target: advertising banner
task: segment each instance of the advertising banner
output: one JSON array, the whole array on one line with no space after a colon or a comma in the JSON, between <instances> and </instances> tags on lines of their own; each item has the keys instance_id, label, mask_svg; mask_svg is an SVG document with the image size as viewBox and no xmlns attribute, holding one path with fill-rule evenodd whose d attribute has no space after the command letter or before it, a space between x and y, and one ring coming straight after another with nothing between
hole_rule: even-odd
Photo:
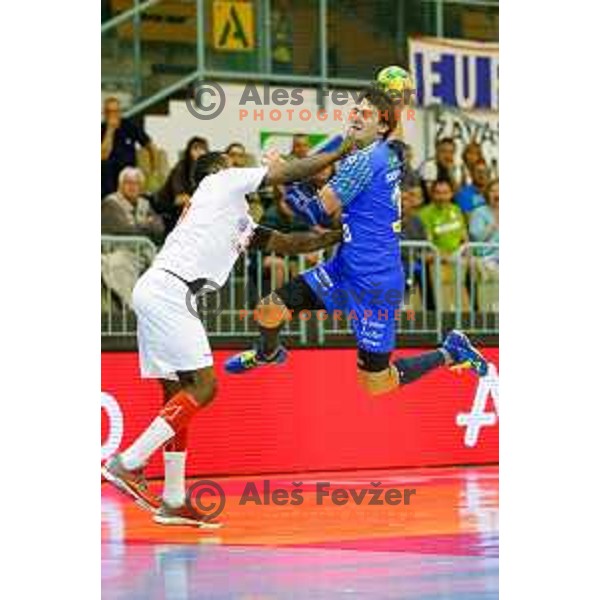
<instances>
[{"instance_id":1,"label":"advertising banner","mask_svg":"<svg viewBox=\"0 0 600 600\"><path fill-rule=\"evenodd\" d=\"M385 396L369 397L356 382L356 353L354 349L327 349L293 350L286 366L266 368L241 376L226 375L221 365L229 352L221 349L215 352L219 389L215 402L196 416L191 427L187 464L189 476L265 473L494 463L498 461L498 413L499 409L498 348L488 348L483 351L490 364L490 374L482 380L467 372L460 375L447 369L439 369L420 380ZM139 379L137 353L102 353L102 460L128 445L150 422L160 408L163 399L158 381ZM151 477L162 476L162 457L154 456L146 473ZM423 350L402 350L407 356Z\"/></svg>"},{"instance_id":2,"label":"advertising banner","mask_svg":"<svg viewBox=\"0 0 600 600\"><path fill-rule=\"evenodd\" d=\"M462 164L461 156L466 145L472 142L476 142L480 145L484 157L490 169L493 177L497 176L499 169L499 122L497 113L472 111L468 113L452 109L437 108L428 112L428 145L432 156L437 141L446 138L452 138L456 145L456 158Z\"/></svg>"},{"instance_id":3,"label":"advertising banner","mask_svg":"<svg viewBox=\"0 0 600 600\"><path fill-rule=\"evenodd\" d=\"M417 91L417 105L422 106L442 105L454 107L463 110L485 110L498 111L499 77L498 73L499 61L497 44L459 40L423 37L409 39L410 68L415 80Z\"/></svg>"}]
</instances>

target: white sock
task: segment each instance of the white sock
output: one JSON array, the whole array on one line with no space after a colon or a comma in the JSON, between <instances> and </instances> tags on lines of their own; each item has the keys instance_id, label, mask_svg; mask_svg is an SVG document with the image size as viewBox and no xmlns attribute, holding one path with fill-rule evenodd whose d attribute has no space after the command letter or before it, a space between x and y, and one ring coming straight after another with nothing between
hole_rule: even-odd
<instances>
[{"instance_id":1,"label":"white sock","mask_svg":"<svg viewBox=\"0 0 600 600\"><path fill-rule=\"evenodd\" d=\"M159 416L154 419L150 425L135 441L129 448L122 453L121 458L123 465L126 469L136 469L145 464L151 455L167 441L174 436L175 432L165 419Z\"/></svg>"},{"instance_id":2,"label":"white sock","mask_svg":"<svg viewBox=\"0 0 600 600\"><path fill-rule=\"evenodd\" d=\"M185 502L186 493L185 478L185 471L186 451L166 451L163 453L164 463L164 469L165 477L162 497L166 504L172 507L181 507Z\"/></svg>"}]
</instances>

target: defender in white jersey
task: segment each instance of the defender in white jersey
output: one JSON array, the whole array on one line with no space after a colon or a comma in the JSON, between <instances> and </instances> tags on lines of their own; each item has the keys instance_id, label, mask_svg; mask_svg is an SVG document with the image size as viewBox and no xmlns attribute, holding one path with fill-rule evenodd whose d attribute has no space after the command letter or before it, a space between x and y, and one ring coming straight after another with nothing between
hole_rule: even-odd
<instances>
[{"instance_id":1,"label":"defender in white jersey","mask_svg":"<svg viewBox=\"0 0 600 600\"><path fill-rule=\"evenodd\" d=\"M105 478L137 501L141 506L154 512L154 521L163 524L187 524L204 527L215 526L185 503L185 454L188 424L196 412L215 398L216 386L212 355L204 327L196 314L189 310L186 302L190 292L196 293L209 281L211 286L224 284L240 253L250 246L279 254L297 254L310 252L340 242L341 234L335 231L284 234L256 225L251 218L245 196L258 189L262 182L275 184L298 180L315 174L344 155L352 145L349 139L336 151L293 161L283 161L274 156L265 168L227 168L226 158L220 153L211 153L199 159L196 168L197 188L188 207L149 269L139 280L133 292L133 305L138 321L138 345L142 377L158 378L163 387L166 404L144 433L128 448L108 461L101 469ZM165 480L162 502L149 491L143 475L144 466L152 454L165 444Z\"/></svg>"},{"instance_id":2,"label":"defender in white jersey","mask_svg":"<svg viewBox=\"0 0 600 600\"><path fill-rule=\"evenodd\" d=\"M186 300L190 287L200 290L205 281L211 281L211 287L224 285L239 255L249 243L257 226L251 218L245 195L256 191L267 174L267 167L226 169L203 179L193 196L188 208L156 257L150 269L141 278L133 290L133 304L138 320L138 344L142 376L173 380L178 380L178 371L192 371L213 365L209 343L201 320L189 310Z\"/></svg>"}]
</instances>

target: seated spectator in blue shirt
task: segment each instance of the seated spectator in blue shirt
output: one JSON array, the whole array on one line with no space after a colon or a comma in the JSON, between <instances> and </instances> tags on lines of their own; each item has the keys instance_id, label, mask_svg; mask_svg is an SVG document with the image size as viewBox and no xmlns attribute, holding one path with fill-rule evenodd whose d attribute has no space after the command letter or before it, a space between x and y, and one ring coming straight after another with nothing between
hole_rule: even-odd
<instances>
[{"instance_id":1,"label":"seated spectator in blue shirt","mask_svg":"<svg viewBox=\"0 0 600 600\"><path fill-rule=\"evenodd\" d=\"M101 125L101 183L102 187L101 194L102 198L117 190L119 173L126 167L136 166L136 144L148 149L150 154L152 172L156 169L158 162L158 152L152 141L143 128L132 121L121 117L121 109L119 100L114 97L110 97L105 100L104 107L104 121Z\"/></svg>"},{"instance_id":2,"label":"seated spectator in blue shirt","mask_svg":"<svg viewBox=\"0 0 600 600\"><path fill-rule=\"evenodd\" d=\"M469 225L469 231L470 239L476 242L499 243L499 180L493 180L488 185L485 192L485 196L487 203L473 210L470 216ZM476 255L498 260L498 248L480 248L474 250Z\"/></svg>"},{"instance_id":3,"label":"seated spectator in blue shirt","mask_svg":"<svg viewBox=\"0 0 600 600\"><path fill-rule=\"evenodd\" d=\"M485 201L484 192L489 182L489 171L485 160L479 159L472 169L472 183L462 186L455 196L454 201L461 209L464 214L470 214L475 208L485 205Z\"/></svg>"}]
</instances>

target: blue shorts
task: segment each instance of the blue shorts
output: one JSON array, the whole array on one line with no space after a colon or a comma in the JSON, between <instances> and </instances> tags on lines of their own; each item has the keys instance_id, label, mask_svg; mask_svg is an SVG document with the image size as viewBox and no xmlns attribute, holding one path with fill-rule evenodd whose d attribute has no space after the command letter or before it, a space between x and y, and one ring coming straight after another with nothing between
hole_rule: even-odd
<instances>
[{"instance_id":1,"label":"blue shorts","mask_svg":"<svg viewBox=\"0 0 600 600\"><path fill-rule=\"evenodd\" d=\"M340 311L345 314L351 325L358 347L370 352L383 353L392 351L395 347L395 335L403 299L404 285L404 277L400 267L382 276L373 275L367 278L353 279L343 276L343 270L338 260L334 258L301 274L308 285L321 300L330 316L336 318L335 310Z\"/></svg>"}]
</instances>

